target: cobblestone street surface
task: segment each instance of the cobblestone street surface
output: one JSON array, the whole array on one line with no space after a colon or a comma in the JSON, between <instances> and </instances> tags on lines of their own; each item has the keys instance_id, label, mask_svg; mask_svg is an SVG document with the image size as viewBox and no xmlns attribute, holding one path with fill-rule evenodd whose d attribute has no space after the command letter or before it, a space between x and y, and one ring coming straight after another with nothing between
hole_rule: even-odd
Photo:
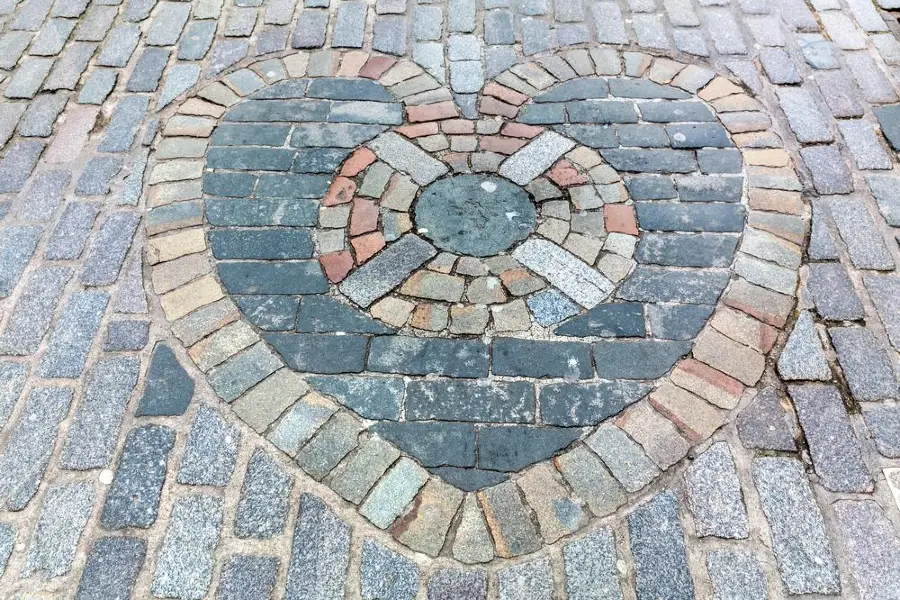
<instances>
[{"instance_id":1,"label":"cobblestone street surface","mask_svg":"<svg viewBox=\"0 0 900 600\"><path fill-rule=\"evenodd\" d=\"M765 600L791 597L900 600L900 169L900 0L446 0L0 0L0 599L437 600Z\"/></svg>"}]
</instances>

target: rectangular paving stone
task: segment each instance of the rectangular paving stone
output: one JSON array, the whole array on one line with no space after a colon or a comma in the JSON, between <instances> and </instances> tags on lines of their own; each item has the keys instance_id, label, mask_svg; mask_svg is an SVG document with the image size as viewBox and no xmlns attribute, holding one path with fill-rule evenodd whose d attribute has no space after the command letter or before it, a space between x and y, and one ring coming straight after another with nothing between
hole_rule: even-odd
<instances>
[{"instance_id":1,"label":"rectangular paving stone","mask_svg":"<svg viewBox=\"0 0 900 600\"><path fill-rule=\"evenodd\" d=\"M44 147L43 142L32 140L25 140L16 143L8 149L5 156L0 162L0 193L20 192L36 165ZM0 290L2 290L2 283L0 283Z\"/></svg>"},{"instance_id":2,"label":"rectangular paving stone","mask_svg":"<svg viewBox=\"0 0 900 600\"><path fill-rule=\"evenodd\" d=\"M279 421L266 436L276 446L290 456L295 456L297 452L331 417L337 410L337 406L327 398L315 393L309 393L300 399L284 413Z\"/></svg>"},{"instance_id":3,"label":"rectangular paving stone","mask_svg":"<svg viewBox=\"0 0 900 600\"><path fill-rule=\"evenodd\" d=\"M697 167L695 154L688 150L662 149L646 149L619 148L615 149L603 149L600 154L609 162L612 167L620 171L644 173L687 173L695 171Z\"/></svg>"},{"instance_id":4,"label":"rectangular paving stone","mask_svg":"<svg viewBox=\"0 0 900 600\"><path fill-rule=\"evenodd\" d=\"M95 492L92 482L80 482L48 488L29 547L26 562L22 570L22 577L26 577L38 571L48 578L62 576L70 571L82 532L90 516Z\"/></svg>"},{"instance_id":5,"label":"rectangular paving stone","mask_svg":"<svg viewBox=\"0 0 900 600\"><path fill-rule=\"evenodd\" d=\"M84 396L76 412L74 421L70 427L61 458L61 464L68 469L84 470L108 466L116 446L120 426L125 409L137 382L140 369L140 361L135 357L124 357L101 358L88 375Z\"/></svg>"},{"instance_id":6,"label":"rectangular paving stone","mask_svg":"<svg viewBox=\"0 0 900 600\"><path fill-rule=\"evenodd\" d=\"M477 495L495 542L495 552L502 557L514 557L532 552L540 548L542 542L528 512L514 483L507 482L479 491Z\"/></svg>"},{"instance_id":7,"label":"rectangular paving stone","mask_svg":"<svg viewBox=\"0 0 900 600\"><path fill-rule=\"evenodd\" d=\"M29 50L29 54L33 56L53 56L59 53L63 48L68 38L75 26L75 22L67 19L49 19L41 29L34 42Z\"/></svg>"},{"instance_id":8,"label":"rectangular paving stone","mask_svg":"<svg viewBox=\"0 0 900 600\"><path fill-rule=\"evenodd\" d=\"M572 254L549 241L532 239L525 242L514 251L513 256L524 265L545 277L562 292L586 308L591 308L606 299L615 286L605 277L587 266Z\"/></svg>"},{"instance_id":9,"label":"rectangular paving stone","mask_svg":"<svg viewBox=\"0 0 900 600\"><path fill-rule=\"evenodd\" d=\"M900 541L897 536L896 529L876 502L869 500L841 500L834 505L841 531L841 539L852 567L852 571L862 598L887 598L900 593L900 583L892 574L900 571Z\"/></svg>"},{"instance_id":10,"label":"rectangular paving stone","mask_svg":"<svg viewBox=\"0 0 900 600\"><path fill-rule=\"evenodd\" d=\"M110 190L110 183L116 176L122 168L124 161L123 157L99 155L94 157L89 160L77 182L75 190L76 195L85 196L96 196L108 194Z\"/></svg>"},{"instance_id":11,"label":"rectangular paving stone","mask_svg":"<svg viewBox=\"0 0 900 600\"><path fill-rule=\"evenodd\" d=\"M78 258L81 254L91 231L96 217L100 210L100 202L70 202L66 207L49 239L45 249L44 258L51 260L68 260Z\"/></svg>"},{"instance_id":12,"label":"rectangular paving stone","mask_svg":"<svg viewBox=\"0 0 900 600\"><path fill-rule=\"evenodd\" d=\"M17 511L24 509L35 493L42 478L56 440L59 425L68 413L73 393L72 388L62 387L39 387L32 390L25 401L24 408L8 439L6 446L0 456L0 500L8 509Z\"/></svg>"},{"instance_id":13,"label":"rectangular paving stone","mask_svg":"<svg viewBox=\"0 0 900 600\"><path fill-rule=\"evenodd\" d=\"M160 48L149 47L145 49L141 55L126 85L126 91L133 92L154 92L157 88L163 71L169 59L170 51Z\"/></svg>"},{"instance_id":14,"label":"rectangular paving stone","mask_svg":"<svg viewBox=\"0 0 900 600\"><path fill-rule=\"evenodd\" d=\"M118 8L114 6L93 5L89 8L84 16L79 19L79 25L75 32L75 40L82 41L91 41L98 42L103 40L111 26L118 12Z\"/></svg>"},{"instance_id":15,"label":"rectangular paving stone","mask_svg":"<svg viewBox=\"0 0 900 600\"><path fill-rule=\"evenodd\" d=\"M24 31L9 31L0 36L0 68L7 70L12 70L32 40L32 34Z\"/></svg>"},{"instance_id":16,"label":"rectangular paving stone","mask_svg":"<svg viewBox=\"0 0 900 600\"><path fill-rule=\"evenodd\" d=\"M518 151L502 163L499 173L520 185L526 185L555 163L557 159L574 146L573 142L554 132L545 132Z\"/></svg>"},{"instance_id":17,"label":"rectangular paving stone","mask_svg":"<svg viewBox=\"0 0 900 600\"><path fill-rule=\"evenodd\" d=\"M8 361L0 361L0 379L3 383L0 387L0 430L5 426L15 407L26 381L29 369L27 364Z\"/></svg>"},{"instance_id":18,"label":"rectangular paving stone","mask_svg":"<svg viewBox=\"0 0 900 600\"><path fill-rule=\"evenodd\" d=\"M398 373L410 375L421 375L432 374L453 377L477 378L487 376L489 365L489 353L488 346L477 340L454 340L434 338L416 338L409 336L379 336L372 339L368 362L369 369L377 372Z\"/></svg>"},{"instance_id":19,"label":"rectangular paving stone","mask_svg":"<svg viewBox=\"0 0 900 600\"><path fill-rule=\"evenodd\" d=\"M178 470L178 483L196 485L227 486L236 463L238 446L241 438L240 433L236 428L226 422L217 411L205 405L201 405L188 435L187 444Z\"/></svg>"},{"instance_id":20,"label":"rectangular paving stone","mask_svg":"<svg viewBox=\"0 0 900 600\"><path fill-rule=\"evenodd\" d=\"M299 514L294 533L284 599L289 600L305 600L314 598L322 600L340 600L344 598L350 547L350 528L318 497L305 493L300 496Z\"/></svg>"},{"instance_id":21,"label":"rectangular paving stone","mask_svg":"<svg viewBox=\"0 0 900 600\"><path fill-rule=\"evenodd\" d=\"M26 58L18 67L6 87L3 95L7 98L31 98L37 93L51 69L54 60L50 58Z\"/></svg>"},{"instance_id":22,"label":"rectangular paving stone","mask_svg":"<svg viewBox=\"0 0 900 600\"><path fill-rule=\"evenodd\" d=\"M616 379L654 379L663 375L683 356L690 350L690 342L647 340L616 340L614 341L602 341L594 343L594 353L598 374L601 378Z\"/></svg>"},{"instance_id":23,"label":"rectangular paving stone","mask_svg":"<svg viewBox=\"0 0 900 600\"><path fill-rule=\"evenodd\" d=\"M10 295L15 288L36 247L43 229L38 226L15 225L4 228L0 233L0 298L4 298Z\"/></svg>"},{"instance_id":24,"label":"rectangular paving stone","mask_svg":"<svg viewBox=\"0 0 900 600\"><path fill-rule=\"evenodd\" d=\"M895 266L894 260L888 251L883 239L866 207L861 200L850 197L836 197L829 199L827 206L830 213L834 219L842 238L847 245L851 260L856 267L861 269L892 270Z\"/></svg>"},{"instance_id":25,"label":"rectangular paving stone","mask_svg":"<svg viewBox=\"0 0 900 600\"><path fill-rule=\"evenodd\" d=\"M630 492L638 491L659 475L660 471L639 445L623 431L614 425L610 424L604 424L591 436L587 438L585 443L598 454L608 468L625 489Z\"/></svg>"},{"instance_id":26,"label":"rectangular paving stone","mask_svg":"<svg viewBox=\"0 0 900 600\"><path fill-rule=\"evenodd\" d=\"M621 485L616 481L596 455L582 445L575 448L555 458L554 464L571 487L575 495L586 503L594 515L599 516L610 514L625 502L625 494ZM573 532L582 524L581 515L583 511L561 490L554 495L552 488L556 485L554 480L545 481L541 478L534 478L534 474L541 472L545 467L539 465L532 468L526 476L518 480L532 509L537 512L542 535L545 541L551 541L547 531L555 528L560 536ZM549 514L541 515L542 510ZM564 507L565 512L559 510Z\"/></svg>"},{"instance_id":27,"label":"rectangular paving stone","mask_svg":"<svg viewBox=\"0 0 900 600\"><path fill-rule=\"evenodd\" d=\"M650 386L641 382L617 381L613 382L577 382L558 383L542 386L540 390L540 410L542 423L564 426L575 426L594 425L608 417L619 413L624 408L647 394L651 390Z\"/></svg>"},{"instance_id":28,"label":"rectangular paving stone","mask_svg":"<svg viewBox=\"0 0 900 600\"><path fill-rule=\"evenodd\" d=\"M62 170L42 172L36 176L23 195L27 198L27 202L20 206L17 213L22 219L46 222L50 220L63 201L64 194L71 180L71 172Z\"/></svg>"},{"instance_id":29,"label":"rectangular paving stone","mask_svg":"<svg viewBox=\"0 0 900 600\"><path fill-rule=\"evenodd\" d=\"M493 360L492 367L493 373L499 375L542 378L551 377L564 377L570 379L588 379L593 377L593 367L591 363L589 344L577 342L561 342L537 340L531 341L512 338L496 338L492 345Z\"/></svg>"},{"instance_id":30,"label":"rectangular paving stone","mask_svg":"<svg viewBox=\"0 0 900 600\"><path fill-rule=\"evenodd\" d=\"M281 366L281 361L261 342L252 346L247 350L231 358L208 373L208 379L213 388L220 397L227 402L230 402L261 381Z\"/></svg>"},{"instance_id":31,"label":"rectangular paving stone","mask_svg":"<svg viewBox=\"0 0 900 600\"><path fill-rule=\"evenodd\" d=\"M448 167L428 155L418 147L393 133L384 133L368 144L378 157L397 170L405 172L419 185L426 185L448 172Z\"/></svg>"},{"instance_id":32,"label":"rectangular paving stone","mask_svg":"<svg viewBox=\"0 0 900 600\"><path fill-rule=\"evenodd\" d=\"M683 205L670 203L636 202L636 208L637 216L641 229L663 231L706 232L739 232L743 230L744 216L744 207L736 205L713 204L705 206Z\"/></svg>"},{"instance_id":33,"label":"rectangular paving stone","mask_svg":"<svg viewBox=\"0 0 900 600\"><path fill-rule=\"evenodd\" d=\"M89 552L75 600L103 600L110 597L126 598L131 596L140 570L146 557L147 543L143 539L128 537L104 537L96 541Z\"/></svg>"},{"instance_id":34,"label":"rectangular paving stone","mask_svg":"<svg viewBox=\"0 0 900 600\"><path fill-rule=\"evenodd\" d=\"M833 136L815 102L809 93L802 88L786 87L777 88L777 93L781 107L784 112L793 131L800 143L829 142L833 140Z\"/></svg>"},{"instance_id":35,"label":"rectangular paving stone","mask_svg":"<svg viewBox=\"0 0 900 600\"><path fill-rule=\"evenodd\" d=\"M93 71L83 86L78 98L79 104L87 104L98 105L102 104L109 95L115 86L119 74L114 69L98 69Z\"/></svg>"},{"instance_id":36,"label":"rectangular paving stone","mask_svg":"<svg viewBox=\"0 0 900 600\"><path fill-rule=\"evenodd\" d=\"M234 533L238 538L269 539L284 533L290 505L290 493L293 486L293 478L281 468L276 461L258 447L251 457L243 484L235 518Z\"/></svg>"},{"instance_id":37,"label":"rectangular paving stone","mask_svg":"<svg viewBox=\"0 0 900 600\"><path fill-rule=\"evenodd\" d=\"M404 281L408 275L421 266L429 259L437 254L437 250L427 242L413 234L408 234L387 248L363 266L352 273L340 286L341 291L357 304L366 307Z\"/></svg>"},{"instance_id":38,"label":"rectangular paving stone","mask_svg":"<svg viewBox=\"0 0 900 600\"><path fill-rule=\"evenodd\" d=\"M157 561L151 592L156 596L199 599L204 597L210 585L215 561L214 553L219 541L223 512L223 500L217 497L197 494L176 500Z\"/></svg>"},{"instance_id":39,"label":"rectangular paving stone","mask_svg":"<svg viewBox=\"0 0 900 600\"><path fill-rule=\"evenodd\" d=\"M486 385L480 382L444 380L411 381L406 392L406 419L411 420L447 420L458 421L528 423L535 420L535 397L533 385L527 382L496 382Z\"/></svg>"},{"instance_id":40,"label":"rectangular paving stone","mask_svg":"<svg viewBox=\"0 0 900 600\"><path fill-rule=\"evenodd\" d=\"M358 438L361 428L361 424L347 412L339 412L321 428L313 439L297 453L296 461L304 471L316 479L321 480L351 451L358 445Z\"/></svg>"},{"instance_id":41,"label":"rectangular paving stone","mask_svg":"<svg viewBox=\"0 0 900 600\"><path fill-rule=\"evenodd\" d=\"M686 304L714 304L728 282L728 275L720 271L687 271L668 268L639 265L619 291L619 297L626 300L646 302L676 302Z\"/></svg>"},{"instance_id":42,"label":"rectangular paving stone","mask_svg":"<svg viewBox=\"0 0 900 600\"><path fill-rule=\"evenodd\" d=\"M125 67L139 41L141 32L139 26L135 24L124 23L115 27L109 35L103 48L96 61L98 65L113 67Z\"/></svg>"},{"instance_id":43,"label":"rectangular paving stone","mask_svg":"<svg viewBox=\"0 0 900 600\"><path fill-rule=\"evenodd\" d=\"M151 46L170 46L176 43L188 19L191 6L176 2L159 2L152 23L146 34L145 43Z\"/></svg>"},{"instance_id":44,"label":"rectangular paving stone","mask_svg":"<svg viewBox=\"0 0 900 600\"><path fill-rule=\"evenodd\" d=\"M635 562L637 598L665 597L675 599L694 599L694 588L688 565L684 539L684 533L678 517L678 502L673 492L663 492L637 508L628 518L631 549Z\"/></svg>"},{"instance_id":45,"label":"rectangular paving stone","mask_svg":"<svg viewBox=\"0 0 900 600\"><path fill-rule=\"evenodd\" d=\"M617 565L618 558L614 533L609 527L598 530L580 539L566 544L563 548L566 593L571 600L619 600L623 598Z\"/></svg>"},{"instance_id":46,"label":"rectangular paving stone","mask_svg":"<svg viewBox=\"0 0 900 600\"><path fill-rule=\"evenodd\" d=\"M414 462L407 458L402 458L374 488L360 509L360 513L381 529L385 529L391 525L413 499L428 478L428 474Z\"/></svg>"},{"instance_id":47,"label":"rectangular paving stone","mask_svg":"<svg viewBox=\"0 0 900 600\"><path fill-rule=\"evenodd\" d=\"M292 40L291 44L293 48L319 48L324 44L329 17L328 11L304 9L301 13Z\"/></svg>"},{"instance_id":48,"label":"rectangular paving stone","mask_svg":"<svg viewBox=\"0 0 900 600\"><path fill-rule=\"evenodd\" d=\"M104 136L97 150L103 152L125 152L129 150L133 142L138 128L146 113L149 103L149 98L141 96L129 96L121 99L117 105L110 120L105 129Z\"/></svg>"},{"instance_id":49,"label":"rectangular paving stone","mask_svg":"<svg viewBox=\"0 0 900 600\"><path fill-rule=\"evenodd\" d=\"M722 538L743 539L749 537L749 523L733 458L726 442L718 442L696 458L686 473L685 478L688 494L689 506L694 519L697 535L702 537L711 536Z\"/></svg>"},{"instance_id":50,"label":"rectangular paving stone","mask_svg":"<svg viewBox=\"0 0 900 600\"><path fill-rule=\"evenodd\" d=\"M518 598L527 598L535 600L552 600L554 588L553 576L549 558L544 558L504 568L498 572L499 596L500 600L514 600Z\"/></svg>"},{"instance_id":51,"label":"rectangular paving stone","mask_svg":"<svg viewBox=\"0 0 900 600\"><path fill-rule=\"evenodd\" d=\"M21 103L5 102L0 107L0 144L5 145L12 136L16 129L20 120L26 109L27 103Z\"/></svg>"},{"instance_id":52,"label":"rectangular paving stone","mask_svg":"<svg viewBox=\"0 0 900 600\"><path fill-rule=\"evenodd\" d=\"M774 551L783 583L790 594L805 594L809 593L838 594L841 588L835 559L826 533L822 515L807 481L804 468L800 462L792 458L769 457L754 459L753 478L771 531Z\"/></svg>"},{"instance_id":53,"label":"rectangular paving stone","mask_svg":"<svg viewBox=\"0 0 900 600\"><path fill-rule=\"evenodd\" d=\"M890 359L882 345L870 330L861 328L849 328L834 327L829 329L829 334L835 347L840 365L854 398L859 401L870 401L890 399L897 399L900 394L897 378Z\"/></svg>"},{"instance_id":54,"label":"rectangular paving stone","mask_svg":"<svg viewBox=\"0 0 900 600\"><path fill-rule=\"evenodd\" d=\"M87 66L97 47L96 43L73 42L58 59L43 85L43 90L74 90Z\"/></svg>"},{"instance_id":55,"label":"rectangular paving stone","mask_svg":"<svg viewBox=\"0 0 900 600\"><path fill-rule=\"evenodd\" d=\"M377 437L373 437L364 442L358 451L348 460L339 465L332 473L329 486L343 498L355 504L359 504L388 468L400 457L400 453L391 445Z\"/></svg>"},{"instance_id":56,"label":"rectangular paving stone","mask_svg":"<svg viewBox=\"0 0 900 600\"><path fill-rule=\"evenodd\" d=\"M141 217L137 213L123 212L113 214L105 221L93 242L84 263L84 269L81 275L81 282L87 286L99 286L111 284L116 280L123 264Z\"/></svg>"},{"instance_id":57,"label":"rectangular paving stone","mask_svg":"<svg viewBox=\"0 0 900 600\"><path fill-rule=\"evenodd\" d=\"M373 138L387 128L381 125L370 125L347 123L330 123L324 124L302 123L295 126L290 139L290 146L298 148L309 147L330 147L353 148Z\"/></svg>"},{"instance_id":58,"label":"rectangular paving stone","mask_svg":"<svg viewBox=\"0 0 900 600\"><path fill-rule=\"evenodd\" d=\"M193 21L188 25L184 36L179 46L177 56L178 60L200 60L204 58L209 50L212 44L216 29L216 21Z\"/></svg>"},{"instance_id":59,"label":"rectangular paving stone","mask_svg":"<svg viewBox=\"0 0 900 600\"><path fill-rule=\"evenodd\" d=\"M275 588L278 568L278 561L277 557L235 554L229 557L222 569L217 593L217 597L221 600L269 600Z\"/></svg>"},{"instance_id":60,"label":"rectangular paving stone","mask_svg":"<svg viewBox=\"0 0 900 600\"><path fill-rule=\"evenodd\" d=\"M56 327L50 338L49 344L40 365L41 376L48 378L65 378L74 379L80 376L109 300L109 294L104 292L85 292L74 292L60 314Z\"/></svg>"},{"instance_id":61,"label":"rectangular paving stone","mask_svg":"<svg viewBox=\"0 0 900 600\"><path fill-rule=\"evenodd\" d=\"M297 371L327 374L346 373L355 373L363 371L365 367L365 357L368 338L360 335L304 334L282 333L269 333L264 336L289 365Z\"/></svg>"},{"instance_id":62,"label":"rectangular paving stone","mask_svg":"<svg viewBox=\"0 0 900 600\"><path fill-rule=\"evenodd\" d=\"M707 568L714 592L719 597L725 597L737 600L747 600L759 598L767 598L766 578L755 555L748 552L736 551L728 549L717 549L709 552L706 563Z\"/></svg>"}]
</instances>

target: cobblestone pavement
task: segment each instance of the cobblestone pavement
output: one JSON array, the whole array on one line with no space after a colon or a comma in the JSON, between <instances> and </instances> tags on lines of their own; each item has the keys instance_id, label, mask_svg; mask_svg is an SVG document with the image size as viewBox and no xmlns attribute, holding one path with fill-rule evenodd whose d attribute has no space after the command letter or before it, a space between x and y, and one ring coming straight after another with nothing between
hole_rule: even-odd
<instances>
[{"instance_id":1,"label":"cobblestone pavement","mask_svg":"<svg viewBox=\"0 0 900 600\"><path fill-rule=\"evenodd\" d=\"M900 275L900 176L892 171L900 144L900 1L866 0L407 0L193 0L0 0L0 598L359 599L771 599L793 596L900 600Z\"/></svg>"}]
</instances>

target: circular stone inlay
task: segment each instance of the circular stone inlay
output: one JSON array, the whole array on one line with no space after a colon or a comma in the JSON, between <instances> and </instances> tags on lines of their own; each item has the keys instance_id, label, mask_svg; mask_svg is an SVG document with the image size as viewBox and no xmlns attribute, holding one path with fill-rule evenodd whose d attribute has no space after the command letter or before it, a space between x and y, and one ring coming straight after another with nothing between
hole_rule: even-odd
<instances>
[{"instance_id":1,"label":"circular stone inlay","mask_svg":"<svg viewBox=\"0 0 900 600\"><path fill-rule=\"evenodd\" d=\"M482 257L492 256L509 249L514 244L528 237L536 228L536 209L527 192L504 178L473 175L460 175L441 179L431 184L422 192L414 211L415 224L421 234L442 249L466 255Z\"/></svg>"}]
</instances>

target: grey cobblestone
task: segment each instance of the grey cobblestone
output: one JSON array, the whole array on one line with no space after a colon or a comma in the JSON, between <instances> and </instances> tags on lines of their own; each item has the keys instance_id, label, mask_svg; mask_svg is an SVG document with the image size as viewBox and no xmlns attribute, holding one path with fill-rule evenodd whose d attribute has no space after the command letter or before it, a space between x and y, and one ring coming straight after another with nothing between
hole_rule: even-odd
<instances>
[{"instance_id":1,"label":"grey cobblestone","mask_svg":"<svg viewBox=\"0 0 900 600\"><path fill-rule=\"evenodd\" d=\"M81 482L49 488L46 494L35 531L30 542L26 563L22 570L22 576L27 577L37 571L49 578L61 576L69 572L73 563L81 534L90 516L95 492L92 482Z\"/></svg>"},{"instance_id":2,"label":"grey cobblestone","mask_svg":"<svg viewBox=\"0 0 900 600\"><path fill-rule=\"evenodd\" d=\"M237 429L227 424L218 412L202 404L197 413L194 423L188 436L187 446L179 468L178 481L185 484L198 485L227 486L235 466L237 450L240 440L240 435Z\"/></svg>"},{"instance_id":3,"label":"grey cobblestone","mask_svg":"<svg viewBox=\"0 0 900 600\"><path fill-rule=\"evenodd\" d=\"M146 555L147 543L143 539L127 537L105 537L98 540L91 548L82 578L79 585L76 600L100 600L110 597L127 597L131 595Z\"/></svg>"},{"instance_id":4,"label":"grey cobblestone","mask_svg":"<svg viewBox=\"0 0 900 600\"><path fill-rule=\"evenodd\" d=\"M222 600L269 600L275 588L278 568L278 559L274 557L236 554L229 557L222 569L217 596Z\"/></svg>"},{"instance_id":5,"label":"grey cobblestone","mask_svg":"<svg viewBox=\"0 0 900 600\"><path fill-rule=\"evenodd\" d=\"M683 531L677 515L677 500L672 492L663 492L637 508L628 518L631 547L635 562L637 597L657 597L662 594L670 598L681 598L690 599L694 597L694 587L688 567Z\"/></svg>"},{"instance_id":6,"label":"grey cobblestone","mask_svg":"<svg viewBox=\"0 0 900 600\"><path fill-rule=\"evenodd\" d=\"M308 598L319 598L323 600L339 600L344 597L344 589L349 556L350 534L349 527L334 514L321 499L309 494L302 494L300 500L299 515L294 534L285 595L285 600L302 600Z\"/></svg>"},{"instance_id":7,"label":"grey cobblestone","mask_svg":"<svg viewBox=\"0 0 900 600\"><path fill-rule=\"evenodd\" d=\"M74 259L80 256L100 209L100 204L96 202L72 202L67 205L54 230L46 246L44 257L49 260L61 260Z\"/></svg>"},{"instance_id":8,"label":"grey cobblestone","mask_svg":"<svg viewBox=\"0 0 900 600\"><path fill-rule=\"evenodd\" d=\"M40 364L40 372L43 377L51 378L55 377L73 379L80 377L89 351L98 330L109 300L109 294L102 292L79 292L72 295L62 311L55 329L51 335L48 347Z\"/></svg>"},{"instance_id":9,"label":"grey cobblestone","mask_svg":"<svg viewBox=\"0 0 900 600\"><path fill-rule=\"evenodd\" d=\"M268 539L284 532L289 510L289 497L293 482L277 463L258 447L252 455L244 481L234 526L235 534L240 538Z\"/></svg>"}]
</instances>

